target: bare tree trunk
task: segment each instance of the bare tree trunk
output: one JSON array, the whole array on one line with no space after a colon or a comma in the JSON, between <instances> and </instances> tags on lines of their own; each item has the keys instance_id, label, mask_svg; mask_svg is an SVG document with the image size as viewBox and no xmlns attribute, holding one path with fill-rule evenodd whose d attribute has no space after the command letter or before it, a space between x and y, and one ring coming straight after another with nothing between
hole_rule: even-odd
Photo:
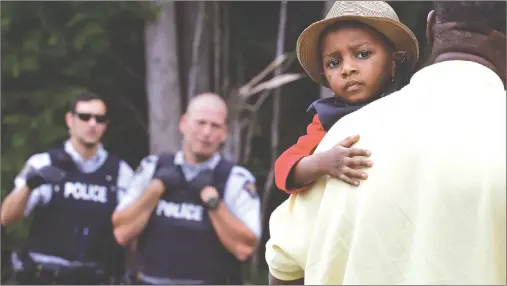
<instances>
[{"instance_id":1,"label":"bare tree trunk","mask_svg":"<svg viewBox=\"0 0 507 286\"><path fill-rule=\"evenodd\" d=\"M221 60L220 62L221 44L221 15L220 13L221 3L215 0L213 3L213 53L214 57L213 62L213 89L215 93L219 94L221 93L220 86L220 76Z\"/></svg>"},{"instance_id":2,"label":"bare tree trunk","mask_svg":"<svg viewBox=\"0 0 507 286\"><path fill-rule=\"evenodd\" d=\"M273 116L271 138L271 162L273 166L278 156L279 136L280 119L281 115L280 113L281 109L280 106L281 100L280 96L281 92L281 87L275 89L274 99ZM281 57L284 53L285 35L286 25L287 1L282 1L280 8L280 20L279 24L277 44L276 49L276 57ZM275 77L280 76L282 72L282 68L280 65L274 72Z\"/></svg>"},{"instance_id":3,"label":"bare tree trunk","mask_svg":"<svg viewBox=\"0 0 507 286\"><path fill-rule=\"evenodd\" d=\"M162 8L159 17L156 21L147 22L145 28L146 85L148 100L148 104L150 143L150 153L159 153L165 151L175 152L180 148L181 140L178 128L178 123L181 112L181 100L177 48L176 44L177 40L177 31L175 17L175 2L169 1L155 1L153 5L158 5Z\"/></svg>"},{"instance_id":4,"label":"bare tree trunk","mask_svg":"<svg viewBox=\"0 0 507 286\"><path fill-rule=\"evenodd\" d=\"M224 145L223 152L223 156L229 160L239 163L240 161L241 144L242 140L242 128L240 120L240 106L239 97L233 95L228 98L227 102L228 110L228 134L227 139Z\"/></svg>"},{"instance_id":5,"label":"bare tree trunk","mask_svg":"<svg viewBox=\"0 0 507 286\"><path fill-rule=\"evenodd\" d=\"M241 100L242 100L236 91L230 91L233 93L228 96L227 100L228 108L228 134L223 151L224 156L230 160L235 162L239 162L241 158L242 134L242 128L240 122L241 104ZM237 68L237 72L239 75L239 82L243 82L244 78L241 78L244 69L242 59L239 51L238 53ZM229 80L229 74L224 72L224 80ZM222 87L226 93L227 91L227 85L224 84ZM223 71L229 71L227 69Z\"/></svg>"},{"instance_id":6,"label":"bare tree trunk","mask_svg":"<svg viewBox=\"0 0 507 286\"><path fill-rule=\"evenodd\" d=\"M328 88L321 86L320 89L320 98L324 98L334 96L333 92ZM333 5L335 1L331 0L328 0L324 2L323 17L325 17Z\"/></svg>"},{"instance_id":7,"label":"bare tree trunk","mask_svg":"<svg viewBox=\"0 0 507 286\"><path fill-rule=\"evenodd\" d=\"M207 24L208 20L208 6L205 1L178 1L176 5L180 8L178 16L182 26L179 33L180 57L181 64L180 69L182 77L181 81L184 87L184 95L187 101L195 95L203 92L207 92L211 90L210 55L210 44L211 26Z\"/></svg>"},{"instance_id":8,"label":"bare tree trunk","mask_svg":"<svg viewBox=\"0 0 507 286\"><path fill-rule=\"evenodd\" d=\"M225 95L229 89L230 83L229 65L230 37L229 4L228 2L221 2L222 10L223 8L222 15L223 23L222 27L223 27L222 62L223 71L222 72L223 76L222 79L222 83L220 87L220 92Z\"/></svg>"},{"instance_id":9,"label":"bare tree trunk","mask_svg":"<svg viewBox=\"0 0 507 286\"><path fill-rule=\"evenodd\" d=\"M200 49L203 37L203 31L206 18L206 1L202 1L198 3L198 7L197 14L195 18L195 26L192 43L191 57L191 61L190 70L188 75L188 79L187 98L188 100L192 97L196 95L197 91L197 82L198 72L201 67L200 64L200 60L206 60L209 58L207 56L201 57L200 53Z\"/></svg>"},{"instance_id":10,"label":"bare tree trunk","mask_svg":"<svg viewBox=\"0 0 507 286\"><path fill-rule=\"evenodd\" d=\"M267 217L266 213L267 203L270 197L274 184L274 168L275 162L278 156L279 138L279 132L281 112L280 104L281 100L280 96L281 94L281 87L277 87L274 91L273 115L271 129L271 165L265 185L264 192L262 199L261 210L261 226L265 224ZM282 1L280 4L280 13L276 51L275 58L281 57L284 53L285 36L287 12L287 1ZM256 252L252 259L251 270L251 277L257 277L257 271L260 258L259 251ZM274 77L281 75L282 71L281 65L274 70Z\"/></svg>"},{"instance_id":11,"label":"bare tree trunk","mask_svg":"<svg viewBox=\"0 0 507 286\"><path fill-rule=\"evenodd\" d=\"M274 184L274 164L278 156L279 131L280 111L280 96L281 88L277 88L274 95L273 114L271 129L271 167L266 181L264 190L266 195L263 197L266 199L272 188ZM282 0L280 8L280 16L278 33L276 51L276 58L277 58L283 55L285 34L287 2ZM279 65L274 71L274 77L280 76L281 72L281 68Z\"/></svg>"}]
</instances>

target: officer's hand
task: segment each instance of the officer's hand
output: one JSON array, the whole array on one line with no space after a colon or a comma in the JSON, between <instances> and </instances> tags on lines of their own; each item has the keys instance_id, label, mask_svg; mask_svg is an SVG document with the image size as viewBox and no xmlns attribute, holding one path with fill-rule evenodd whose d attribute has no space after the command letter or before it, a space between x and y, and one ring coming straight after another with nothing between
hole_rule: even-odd
<instances>
[{"instance_id":1,"label":"officer's hand","mask_svg":"<svg viewBox=\"0 0 507 286\"><path fill-rule=\"evenodd\" d=\"M172 166L162 166L157 169L154 174L153 179L158 179L162 181L166 192L182 184L182 183L184 179L180 170L178 166L174 165L170 165Z\"/></svg>"},{"instance_id":2,"label":"officer's hand","mask_svg":"<svg viewBox=\"0 0 507 286\"><path fill-rule=\"evenodd\" d=\"M214 184L214 175L213 170L209 169L205 169L205 170L200 171L198 175L191 181L189 182L189 186L193 192L195 192L200 198L200 194L204 187L209 186L213 186Z\"/></svg>"},{"instance_id":3,"label":"officer's hand","mask_svg":"<svg viewBox=\"0 0 507 286\"><path fill-rule=\"evenodd\" d=\"M66 176L66 172L57 167L49 165L51 166L46 166L39 169L33 169L28 172L26 176L26 184L30 190L34 190L36 188L44 184L56 184L62 181L65 176Z\"/></svg>"}]
</instances>

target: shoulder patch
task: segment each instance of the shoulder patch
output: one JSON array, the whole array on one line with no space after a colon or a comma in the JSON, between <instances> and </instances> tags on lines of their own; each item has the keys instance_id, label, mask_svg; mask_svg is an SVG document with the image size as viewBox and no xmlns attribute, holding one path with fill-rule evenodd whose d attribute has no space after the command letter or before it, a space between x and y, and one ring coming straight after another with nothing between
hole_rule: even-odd
<instances>
[{"instance_id":1,"label":"shoulder patch","mask_svg":"<svg viewBox=\"0 0 507 286\"><path fill-rule=\"evenodd\" d=\"M25 165L18 175L18 177L22 178L26 178L26 175L31 171L35 169L35 168L30 165L31 164L26 163Z\"/></svg>"},{"instance_id":2,"label":"shoulder patch","mask_svg":"<svg viewBox=\"0 0 507 286\"><path fill-rule=\"evenodd\" d=\"M142 173L146 167L154 164L157 163L158 159L159 158L155 155L149 155L142 159L142 160L138 166L135 171L136 174Z\"/></svg>"},{"instance_id":3,"label":"shoulder patch","mask_svg":"<svg viewBox=\"0 0 507 286\"><path fill-rule=\"evenodd\" d=\"M157 161L158 157L155 155L150 155L144 158L145 162L150 163Z\"/></svg>"},{"instance_id":4,"label":"shoulder patch","mask_svg":"<svg viewBox=\"0 0 507 286\"><path fill-rule=\"evenodd\" d=\"M256 197L258 196L255 183L250 181L246 181L244 185L243 184L243 189L249 193L252 197Z\"/></svg>"},{"instance_id":5,"label":"shoulder patch","mask_svg":"<svg viewBox=\"0 0 507 286\"><path fill-rule=\"evenodd\" d=\"M140 165L136 168L135 173L137 174L142 173L142 172L144 169L143 164L138 164Z\"/></svg>"},{"instance_id":6,"label":"shoulder patch","mask_svg":"<svg viewBox=\"0 0 507 286\"><path fill-rule=\"evenodd\" d=\"M251 181L255 182L255 178L251 172L244 167L237 165L233 167L232 171L230 172L236 176L241 177L247 180L247 181Z\"/></svg>"}]
</instances>

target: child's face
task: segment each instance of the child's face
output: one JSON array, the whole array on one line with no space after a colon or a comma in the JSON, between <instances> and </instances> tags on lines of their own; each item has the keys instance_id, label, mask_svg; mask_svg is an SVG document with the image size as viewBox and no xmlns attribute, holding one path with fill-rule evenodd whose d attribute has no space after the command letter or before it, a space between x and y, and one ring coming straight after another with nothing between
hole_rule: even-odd
<instances>
[{"instance_id":1,"label":"child's face","mask_svg":"<svg viewBox=\"0 0 507 286\"><path fill-rule=\"evenodd\" d=\"M386 43L376 31L368 27L361 25L348 24L330 31L323 36L321 43L321 55L324 75L328 82L330 88L336 96L350 103L360 103L369 101L374 99L380 95L388 82L390 82L394 74L394 63L392 57L392 52Z\"/></svg>"}]
</instances>

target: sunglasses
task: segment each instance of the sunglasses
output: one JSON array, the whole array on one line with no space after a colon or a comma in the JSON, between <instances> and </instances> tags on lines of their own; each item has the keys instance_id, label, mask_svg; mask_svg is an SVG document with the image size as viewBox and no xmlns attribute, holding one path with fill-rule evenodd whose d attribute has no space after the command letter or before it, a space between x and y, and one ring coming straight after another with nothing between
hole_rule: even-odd
<instances>
[{"instance_id":1,"label":"sunglasses","mask_svg":"<svg viewBox=\"0 0 507 286\"><path fill-rule=\"evenodd\" d=\"M106 115L97 115L89 113L81 113L75 112L74 114L78 116L79 119L86 122L90 120L92 118L94 118L97 123L103 123L107 122L108 119Z\"/></svg>"}]
</instances>

